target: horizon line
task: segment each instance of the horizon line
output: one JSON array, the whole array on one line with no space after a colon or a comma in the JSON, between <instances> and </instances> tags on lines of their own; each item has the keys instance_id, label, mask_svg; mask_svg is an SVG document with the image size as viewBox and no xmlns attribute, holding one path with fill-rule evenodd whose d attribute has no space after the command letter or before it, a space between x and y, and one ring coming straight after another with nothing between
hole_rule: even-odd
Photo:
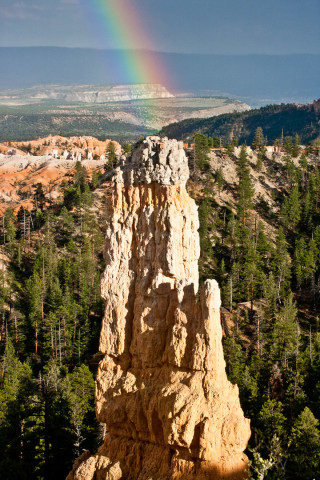
<instances>
[{"instance_id":1,"label":"horizon line","mask_svg":"<svg viewBox=\"0 0 320 480\"><path fill-rule=\"evenodd\" d=\"M50 49L83 50L89 50L107 52L122 52L126 51L133 52L141 52L161 54L177 55L181 55L214 56L287 56L308 55L319 56L320 52L307 52L275 53L249 52L247 53L215 53L185 52L167 51L155 50L144 48L104 48L80 46L68 46L46 45L8 45L6 46L0 46L0 49L25 49L30 48L39 49L43 49L47 48Z\"/></svg>"}]
</instances>

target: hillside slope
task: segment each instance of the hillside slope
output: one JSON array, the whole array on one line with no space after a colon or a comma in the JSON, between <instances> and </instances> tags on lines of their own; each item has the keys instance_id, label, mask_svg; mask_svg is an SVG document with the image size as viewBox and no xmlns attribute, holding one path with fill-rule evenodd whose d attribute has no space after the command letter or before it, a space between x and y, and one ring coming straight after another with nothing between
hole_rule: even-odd
<instances>
[{"instance_id":1,"label":"hillside slope","mask_svg":"<svg viewBox=\"0 0 320 480\"><path fill-rule=\"evenodd\" d=\"M320 101L316 101L311 104L303 105L287 104L275 105L271 105L245 112L226 114L206 119L189 119L169 125L163 128L160 133L170 138L187 139L191 138L195 132L202 133L214 137L221 137L224 143L228 143L233 139L237 139L239 143L244 143L251 144L253 140L256 128L261 126L270 145L276 138L280 138L282 134L285 136L293 136L298 133L304 144L316 139L320 134Z\"/></svg>"}]
</instances>

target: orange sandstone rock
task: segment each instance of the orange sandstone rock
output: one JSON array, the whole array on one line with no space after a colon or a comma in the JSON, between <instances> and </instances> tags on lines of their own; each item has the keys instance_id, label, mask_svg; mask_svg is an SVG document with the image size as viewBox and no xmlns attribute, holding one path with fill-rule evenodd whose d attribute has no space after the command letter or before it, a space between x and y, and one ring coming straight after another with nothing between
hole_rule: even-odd
<instances>
[{"instance_id":1,"label":"orange sandstone rock","mask_svg":"<svg viewBox=\"0 0 320 480\"><path fill-rule=\"evenodd\" d=\"M107 139L105 141L101 141L91 136L71 137L54 136L50 135L47 137L29 141L12 142L0 143L0 153L4 154L8 154L9 151L15 150L15 153L21 155L26 155L25 149L27 148L32 154L41 155L49 155L62 156L65 152L69 152L70 156L73 153L80 152L83 158L87 158L89 153L99 156L104 155L107 147L111 140ZM113 141L116 153L121 154L121 146L118 142Z\"/></svg>"},{"instance_id":2,"label":"orange sandstone rock","mask_svg":"<svg viewBox=\"0 0 320 480\"><path fill-rule=\"evenodd\" d=\"M198 295L199 224L196 204L187 194L185 186L188 176L188 164L181 142L150 137L137 145L126 165L117 169L112 193L108 203L108 220L105 249L106 268L101 281L102 293L106 306L100 337L100 350L105 355L99 366L96 384L96 408L99 421L106 424L107 433L103 444L95 455L86 454L76 462L67 480L168 480L241 479L247 476L248 461L244 453L250 434L249 420L245 419L239 402L238 387L227 381L222 346L222 332L220 318L220 292L216 281L208 280L203 284Z\"/></svg>"}]
</instances>

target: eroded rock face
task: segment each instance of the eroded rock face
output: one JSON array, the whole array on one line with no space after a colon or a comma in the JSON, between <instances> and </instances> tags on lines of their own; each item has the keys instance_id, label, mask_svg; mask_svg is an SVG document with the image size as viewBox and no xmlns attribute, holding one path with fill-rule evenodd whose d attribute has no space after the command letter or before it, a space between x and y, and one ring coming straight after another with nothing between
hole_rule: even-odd
<instances>
[{"instance_id":1,"label":"eroded rock face","mask_svg":"<svg viewBox=\"0 0 320 480\"><path fill-rule=\"evenodd\" d=\"M181 142L151 137L136 146L127 164L117 169L114 179L114 187L108 203L109 215L105 249L106 267L102 280L102 294L107 304L100 337L100 349L105 355L99 366L96 385L97 418L107 426L107 435L97 454L93 456L85 455L76 462L67 480L150 480L227 479L246 478L247 458L243 453L250 435L249 420L245 419L239 403L238 388L227 380L221 340L222 334L220 319L220 293L217 283L212 280L206 281L198 294L199 223L196 204L188 195L185 187L189 172L187 160Z\"/></svg>"}]
</instances>

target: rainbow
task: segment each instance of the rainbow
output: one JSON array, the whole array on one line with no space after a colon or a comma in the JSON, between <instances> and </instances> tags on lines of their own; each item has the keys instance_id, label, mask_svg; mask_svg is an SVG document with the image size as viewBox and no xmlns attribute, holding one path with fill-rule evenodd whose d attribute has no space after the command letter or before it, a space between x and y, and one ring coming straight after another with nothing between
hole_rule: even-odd
<instances>
[{"instance_id":1,"label":"rainbow","mask_svg":"<svg viewBox=\"0 0 320 480\"><path fill-rule=\"evenodd\" d=\"M151 50L155 50L151 37L147 33L145 27L141 22L142 15L141 14L131 0L82 0L82 3L88 15L92 17L92 21L99 36L101 44L107 39L109 43L113 44L117 52L117 64L112 67L118 68L127 84L148 83L160 83L168 87L168 80L165 69L162 64L159 55L153 55L144 50L131 49L127 46L144 45L148 46Z\"/></svg>"}]
</instances>

